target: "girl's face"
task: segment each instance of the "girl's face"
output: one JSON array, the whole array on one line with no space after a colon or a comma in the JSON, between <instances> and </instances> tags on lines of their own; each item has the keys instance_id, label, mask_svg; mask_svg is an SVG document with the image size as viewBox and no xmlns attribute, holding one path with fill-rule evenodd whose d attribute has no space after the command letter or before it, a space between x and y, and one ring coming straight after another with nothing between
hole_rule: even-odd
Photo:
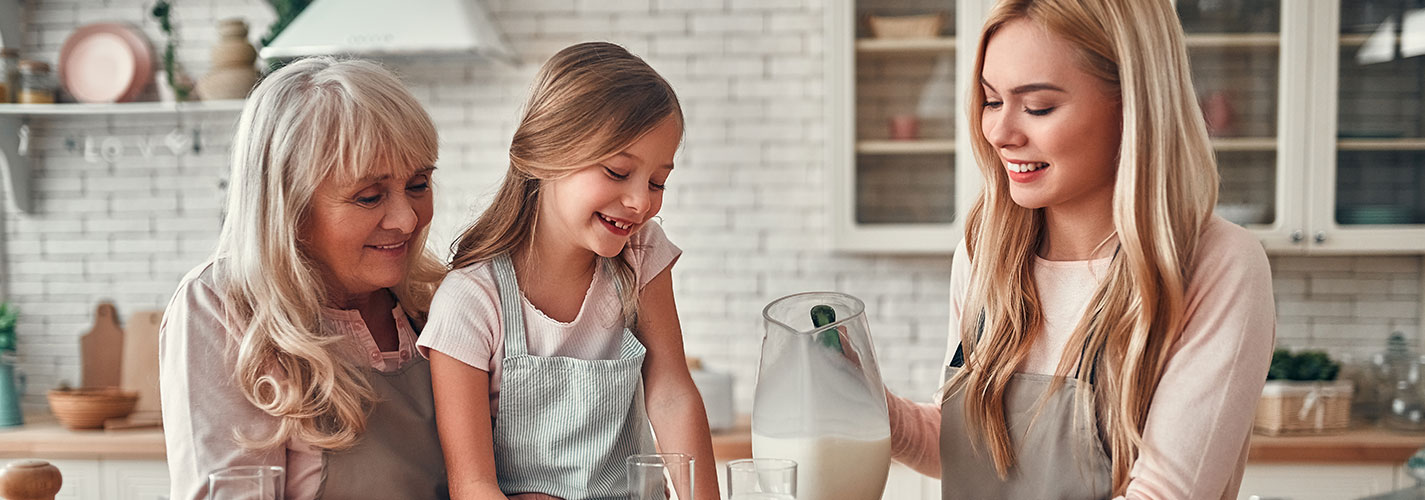
<instances>
[{"instance_id":1,"label":"girl's face","mask_svg":"<svg viewBox=\"0 0 1425 500\"><path fill-rule=\"evenodd\" d=\"M1076 62L1078 57L1068 42L1046 31L1029 21L1021 19L1005 23L990 39L986 47L981 84L986 97L981 121L982 133L998 153L1004 173L1009 180L1011 198L1019 205L1027 208L1093 206L1111 203L1121 130L1121 106L1110 85L1080 69Z\"/></svg>"},{"instance_id":2,"label":"girl's face","mask_svg":"<svg viewBox=\"0 0 1425 500\"><path fill-rule=\"evenodd\" d=\"M633 234L661 210L665 184L673 168L673 158L682 137L682 127L676 118L669 117L627 148L609 159L579 169L568 175L543 184L539 232L604 257L617 256Z\"/></svg>"},{"instance_id":3,"label":"girl's face","mask_svg":"<svg viewBox=\"0 0 1425 500\"><path fill-rule=\"evenodd\" d=\"M316 263L335 299L341 301L398 285L408 274L409 253L422 251L414 240L431 221L433 210L431 178L434 168L425 166L404 177L380 176L344 183L329 177L320 184L313 195L302 230L302 242L305 251Z\"/></svg>"}]
</instances>

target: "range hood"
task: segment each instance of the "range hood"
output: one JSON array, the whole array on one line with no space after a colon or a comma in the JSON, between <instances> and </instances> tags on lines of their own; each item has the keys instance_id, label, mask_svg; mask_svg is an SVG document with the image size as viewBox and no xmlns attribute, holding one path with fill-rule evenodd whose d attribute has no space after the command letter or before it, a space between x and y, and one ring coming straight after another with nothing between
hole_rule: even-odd
<instances>
[{"instance_id":1,"label":"range hood","mask_svg":"<svg viewBox=\"0 0 1425 500\"><path fill-rule=\"evenodd\" d=\"M514 61L515 57L479 0L317 0L310 5L288 25L270 45L261 49L260 55L265 58L289 58L317 55L472 55Z\"/></svg>"}]
</instances>

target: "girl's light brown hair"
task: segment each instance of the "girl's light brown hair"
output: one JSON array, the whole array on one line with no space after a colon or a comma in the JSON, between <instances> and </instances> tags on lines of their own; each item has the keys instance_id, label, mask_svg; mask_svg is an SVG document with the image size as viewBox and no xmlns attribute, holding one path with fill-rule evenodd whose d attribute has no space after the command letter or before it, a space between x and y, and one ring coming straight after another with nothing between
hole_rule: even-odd
<instances>
[{"instance_id":1,"label":"girl's light brown hair","mask_svg":"<svg viewBox=\"0 0 1425 500\"><path fill-rule=\"evenodd\" d=\"M454 242L451 268L458 269L502 254L525 250L538 226L537 215L543 184L618 154L670 117L683 124L682 112L673 88L643 60L617 45L603 42L585 42L568 47L555 54L541 68L511 143L508 172L490 207ZM633 270L626 257L627 248L616 261L616 278L622 283L625 323L631 324L638 308Z\"/></svg>"},{"instance_id":2,"label":"girl's light brown hair","mask_svg":"<svg viewBox=\"0 0 1425 500\"><path fill-rule=\"evenodd\" d=\"M986 446L1001 477L1016 463L1005 420L1004 398L1010 378L1040 339L1044 325L1042 307L1033 279L1034 254L1046 235L1042 210L1021 208L1010 197L1008 180L996 151L980 130L985 94L980 84L987 42L1007 23L1024 19L1072 46L1079 68L1101 80L1118 98L1123 113L1114 188L1112 216L1120 247L1067 345L1087 345L1085 357L1096 364L1077 371L1075 418L1088 418L1096 408L1112 464L1113 494L1122 495L1140 448L1146 415L1172 349L1183 329L1186 304L1184 297L1199 236L1216 202L1218 179L1216 164L1190 79L1182 29L1168 0L1003 0L991 10L980 37L967 105L973 150L986 183L966 219L966 246L972 269L959 332L967 364L942 387L943 398L963 390L967 428L972 429L972 442ZM1058 390L1081 359L1079 348L1063 351L1050 392ZM1086 390L1096 371L1096 391ZM984 314L982 334L975 319Z\"/></svg>"}]
</instances>

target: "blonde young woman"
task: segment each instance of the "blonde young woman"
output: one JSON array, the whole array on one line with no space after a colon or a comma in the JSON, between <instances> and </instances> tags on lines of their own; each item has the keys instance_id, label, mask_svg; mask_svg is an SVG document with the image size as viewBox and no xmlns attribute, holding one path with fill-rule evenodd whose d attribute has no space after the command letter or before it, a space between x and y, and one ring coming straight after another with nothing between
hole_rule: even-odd
<instances>
[{"instance_id":1,"label":"blonde young woman","mask_svg":"<svg viewBox=\"0 0 1425 500\"><path fill-rule=\"evenodd\" d=\"M239 465L278 465L286 469L286 498L440 498L446 495L444 466L435 427L429 367L415 349L416 336L444 267L424 248L432 210L431 178L437 155L437 134L427 113L390 73L369 62L316 58L297 61L265 78L251 93L240 118L234 143L226 218L214 256L185 276L167 309L161 331L161 396L173 500L207 498L206 476L216 469Z\"/></svg>"},{"instance_id":2,"label":"blonde young woman","mask_svg":"<svg viewBox=\"0 0 1425 500\"><path fill-rule=\"evenodd\" d=\"M987 184L967 218L966 235L952 262L952 327L940 404L918 405L891 395L893 453L896 459L943 480L944 498L1179 499L1235 499L1246 457L1251 422L1274 342L1274 311L1268 263L1260 244L1247 232L1213 215L1218 179L1212 150L1190 81L1182 30L1168 0L1004 0L992 9L978 45L970 107L971 143Z\"/></svg>"},{"instance_id":3,"label":"blonde young woman","mask_svg":"<svg viewBox=\"0 0 1425 500\"><path fill-rule=\"evenodd\" d=\"M615 44L592 42L566 47L542 66L511 143L507 175L492 204L455 243L452 267L433 300L430 320L419 344L431 360L440 435L448 463L452 496L457 499L558 498L569 500L624 498L628 493L624 459L630 455L657 451L686 453L696 458L696 498L719 499L706 415L686 364L672 288L671 267L681 253L652 218L659 212L682 134L683 116L673 88L644 61Z\"/></svg>"}]
</instances>

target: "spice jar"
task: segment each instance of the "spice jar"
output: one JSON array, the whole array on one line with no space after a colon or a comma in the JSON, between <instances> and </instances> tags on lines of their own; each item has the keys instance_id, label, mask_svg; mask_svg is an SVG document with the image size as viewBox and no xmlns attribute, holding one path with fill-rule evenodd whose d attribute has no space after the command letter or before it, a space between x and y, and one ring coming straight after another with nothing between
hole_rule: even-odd
<instances>
[{"instance_id":1,"label":"spice jar","mask_svg":"<svg viewBox=\"0 0 1425 500\"><path fill-rule=\"evenodd\" d=\"M47 104L54 103L57 89L57 82L51 75L49 65L43 62L31 60L24 60L19 63L20 79L20 84L16 102L23 104Z\"/></svg>"},{"instance_id":2,"label":"spice jar","mask_svg":"<svg viewBox=\"0 0 1425 500\"><path fill-rule=\"evenodd\" d=\"M15 101L19 78L18 57L18 51L12 48L0 48L0 103L9 103Z\"/></svg>"}]
</instances>

